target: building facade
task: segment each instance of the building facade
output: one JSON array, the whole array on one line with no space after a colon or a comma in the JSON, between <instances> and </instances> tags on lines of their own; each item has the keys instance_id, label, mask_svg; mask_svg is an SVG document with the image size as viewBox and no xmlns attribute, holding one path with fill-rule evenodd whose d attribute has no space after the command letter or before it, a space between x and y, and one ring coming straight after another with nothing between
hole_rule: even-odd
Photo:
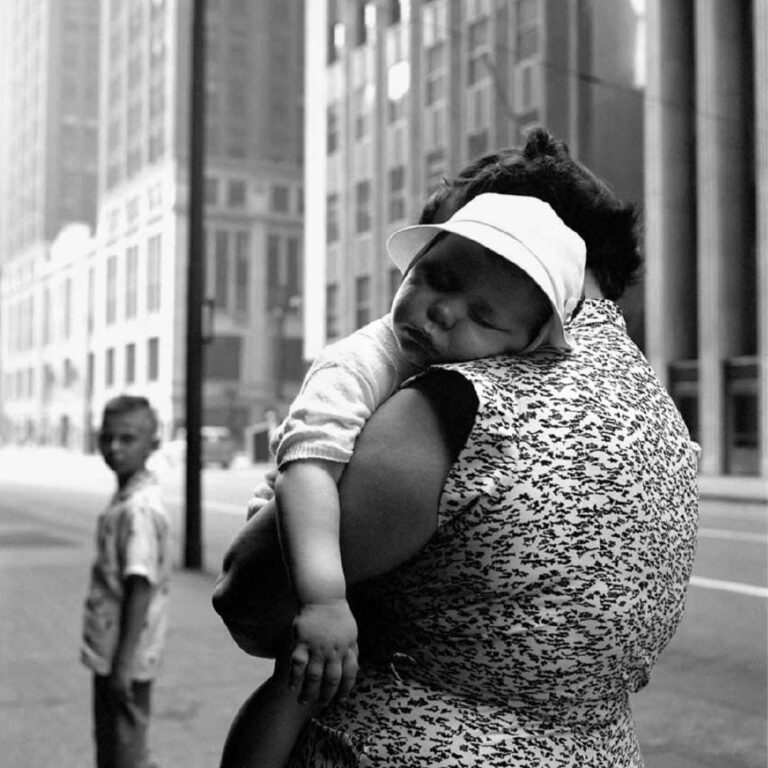
<instances>
[{"instance_id":1,"label":"building facade","mask_svg":"<svg viewBox=\"0 0 768 768\"><path fill-rule=\"evenodd\" d=\"M702 446L701 473L705 476L753 475L768 480L768 380L766 366L768 347L768 4L765 0L738 0L727 5L699 0L648 0L648 78L646 96L646 218L647 286L646 317L648 357L680 405L693 434Z\"/></svg>"},{"instance_id":2,"label":"building facade","mask_svg":"<svg viewBox=\"0 0 768 768\"><path fill-rule=\"evenodd\" d=\"M429 192L443 176L455 173L471 159L517 143L528 128L542 124L569 144L574 154L610 181L624 198L642 200L642 97L636 59L641 18L632 1L604 3L597 0L518 0L500 3L489 0L377 0L324 0L307 3L307 121L306 236L307 304L306 355L311 358L326 343L387 311L400 277L387 258L384 244L391 230L416 221ZM642 294L634 291L625 302L633 334L642 342ZM610 142L603 135L606 123L613 128ZM324 37L309 34L310 29L327 31Z\"/></svg>"},{"instance_id":3,"label":"building facade","mask_svg":"<svg viewBox=\"0 0 768 768\"><path fill-rule=\"evenodd\" d=\"M53 3L42 0L6 0L0 19L0 156L0 433L17 440L43 440L50 430L44 414L52 370L43 361L45 313L51 309L41 284L54 269L51 243L67 222L80 221L92 225L96 217L97 161L99 0L63 0Z\"/></svg>"},{"instance_id":4,"label":"building facade","mask_svg":"<svg viewBox=\"0 0 768 768\"><path fill-rule=\"evenodd\" d=\"M306 355L311 359L326 342L387 311L400 277L388 262L383 243L394 228L416 221L430 188L444 174L454 173L473 157L518 142L526 128L542 124L569 144L572 153L611 184L621 197L640 203L646 225L646 279L621 301L631 334L644 350L681 409L695 439L703 445L701 474L714 477L751 475L768 479L766 380L768 277L766 231L766 94L768 90L766 0L740 0L732 7L704 0L512 0L500 3L481 0L370 0L307 2L307 29L326 29L326 36L307 36L307 177L306 246L307 300Z\"/></svg>"},{"instance_id":5,"label":"building facade","mask_svg":"<svg viewBox=\"0 0 768 768\"><path fill-rule=\"evenodd\" d=\"M192 0L93 0L102 16L96 56L99 131L90 142L98 151L98 201L91 241L80 248L78 293L85 331L74 363L76 381L82 381L84 401L79 408L79 432L67 431L67 444L91 444L105 400L124 391L148 396L159 412L163 437L172 437L184 423L188 241L188 183ZM211 0L206 4L205 325L203 424L229 426L239 437L270 410L283 408L299 385L303 371L301 351L302 183L303 4L297 0L251 3L244 0ZM40 406L45 397L44 290L52 250L48 241L37 254L18 259L16 251L3 278L3 293L22 308L3 325L8 373L2 390L6 429L12 436L60 442L61 433L44 426ZM19 293L29 286L30 299ZM40 98L55 98L45 90Z\"/></svg>"}]
</instances>

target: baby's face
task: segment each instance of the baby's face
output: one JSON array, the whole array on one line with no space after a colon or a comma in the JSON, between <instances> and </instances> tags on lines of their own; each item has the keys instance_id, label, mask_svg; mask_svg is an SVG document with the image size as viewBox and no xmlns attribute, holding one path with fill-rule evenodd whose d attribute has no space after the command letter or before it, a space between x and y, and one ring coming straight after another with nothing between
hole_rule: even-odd
<instances>
[{"instance_id":1,"label":"baby's face","mask_svg":"<svg viewBox=\"0 0 768 768\"><path fill-rule=\"evenodd\" d=\"M393 301L392 311L395 334L402 353L411 362L420 367L438 363L464 361L506 353L520 352L528 345L548 315L550 305L542 291L527 274L474 242L453 234L437 239L408 271Z\"/></svg>"}]
</instances>

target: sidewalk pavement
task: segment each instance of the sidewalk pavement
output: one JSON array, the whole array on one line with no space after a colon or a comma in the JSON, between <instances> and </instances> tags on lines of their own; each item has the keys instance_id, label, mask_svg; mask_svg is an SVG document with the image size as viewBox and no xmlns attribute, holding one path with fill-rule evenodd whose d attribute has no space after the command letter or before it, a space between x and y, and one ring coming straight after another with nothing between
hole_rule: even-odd
<instances>
[{"instance_id":1,"label":"sidewalk pavement","mask_svg":"<svg viewBox=\"0 0 768 768\"><path fill-rule=\"evenodd\" d=\"M9 482L4 484L0 506L0 596L0 764L17 768L87 768L94 764L91 731L90 695L91 675L78 659L83 601L92 554L92 518L87 530L48 524L20 501L14 502L14 491ZM237 648L210 604L215 574L176 570L172 579L171 624L164 667L154 689L150 737L153 756L161 768L216 768L228 727L241 703L271 673L271 662L249 657ZM62 462L45 463L57 472L99 470L92 457L62 457ZM8 470L7 452L1 451L4 473Z\"/></svg>"}]
</instances>

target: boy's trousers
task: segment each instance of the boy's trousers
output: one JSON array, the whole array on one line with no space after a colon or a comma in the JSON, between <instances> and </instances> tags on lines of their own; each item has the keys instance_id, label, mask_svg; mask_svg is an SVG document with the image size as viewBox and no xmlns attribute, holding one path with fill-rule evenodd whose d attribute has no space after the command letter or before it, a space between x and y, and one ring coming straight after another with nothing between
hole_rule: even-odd
<instances>
[{"instance_id":1,"label":"boy's trousers","mask_svg":"<svg viewBox=\"0 0 768 768\"><path fill-rule=\"evenodd\" d=\"M97 768L147 768L149 759L147 741L150 711L151 681L134 681L132 685L132 697L129 701L114 695L110 687L108 676L93 675L93 717L97 764Z\"/></svg>"}]
</instances>

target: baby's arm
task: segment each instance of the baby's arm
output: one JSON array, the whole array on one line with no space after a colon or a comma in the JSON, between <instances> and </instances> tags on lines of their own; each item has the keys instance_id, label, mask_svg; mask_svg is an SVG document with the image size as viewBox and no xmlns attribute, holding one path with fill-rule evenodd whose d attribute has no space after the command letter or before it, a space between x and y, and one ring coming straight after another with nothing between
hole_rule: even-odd
<instances>
[{"instance_id":1,"label":"baby's arm","mask_svg":"<svg viewBox=\"0 0 768 768\"><path fill-rule=\"evenodd\" d=\"M147 615L151 594L151 588L148 579L142 576L130 575L125 579L124 592L120 622L120 633L112 664L110 684L113 691L127 699L131 697L133 676L133 659L140 635Z\"/></svg>"},{"instance_id":2,"label":"baby's arm","mask_svg":"<svg viewBox=\"0 0 768 768\"><path fill-rule=\"evenodd\" d=\"M300 688L299 700L327 704L337 695L343 699L350 691L357 673L357 626L346 599L346 586L341 560L339 536L339 502L337 486L344 465L338 462L318 460L299 460L288 463L278 477L276 494L281 542L298 608L293 624L293 649L290 660L289 679L291 687Z\"/></svg>"}]
</instances>

